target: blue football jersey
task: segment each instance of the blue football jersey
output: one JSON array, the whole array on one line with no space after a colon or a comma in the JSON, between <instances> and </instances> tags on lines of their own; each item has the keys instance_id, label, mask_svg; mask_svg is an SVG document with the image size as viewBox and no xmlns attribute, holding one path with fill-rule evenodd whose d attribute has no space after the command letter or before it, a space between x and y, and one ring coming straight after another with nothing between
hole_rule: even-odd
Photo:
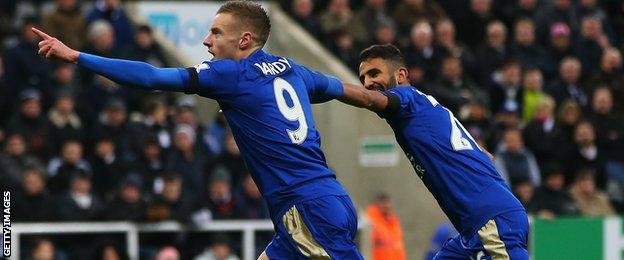
<instances>
[{"instance_id":1,"label":"blue football jersey","mask_svg":"<svg viewBox=\"0 0 624 260\"><path fill-rule=\"evenodd\" d=\"M339 80L308 69L295 63L294 61L258 50L247 58L239 61L229 60L208 61L189 69L189 86L187 92L217 100L231 128L233 135L251 174L268 205L274 223L290 206L302 201L329 195L346 195L346 191L337 181L334 174L328 167L321 147L320 133L316 130L310 103L324 102L342 95L342 85Z\"/></svg>"},{"instance_id":2,"label":"blue football jersey","mask_svg":"<svg viewBox=\"0 0 624 260\"><path fill-rule=\"evenodd\" d=\"M463 235L471 234L493 217L502 213L515 210L523 210L521 203L515 198L489 158L481 149L461 124L448 109L439 104L433 97L424 94L409 85L391 89L385 92L389 99L388 108L379 115L384 117L390 125L395 133L397 141L407 156L416 172L427 188L433 195L442 209L459 232Z\"/></svg>"}]
</instances>

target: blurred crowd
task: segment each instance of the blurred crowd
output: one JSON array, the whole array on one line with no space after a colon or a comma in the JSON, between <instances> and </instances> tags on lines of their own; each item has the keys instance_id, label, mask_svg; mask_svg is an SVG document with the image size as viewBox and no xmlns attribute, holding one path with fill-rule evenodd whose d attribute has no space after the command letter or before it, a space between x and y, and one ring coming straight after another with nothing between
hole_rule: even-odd
<instances>
[{"instance_id":1,"label":"blurred crowd","mask_svg":"<svg viewBox=\"0 0 624 260\"><path fill-rule=\"evenodd\" d=\"M359 52L371 44L396 44L405 55L411 83L452 110L477 141L496 155L496 167L531 214L546 218L575 215L600 216L624 212L624 75L621 50L624 44L624 6L620 0L362 0L281 0L281 4L297 22L357 74ZM37 37L29 30L33 26L39 27L74 48L101 56L144 61L160 67L173 65L156 41L150 26L132 23L119 0L32 0L28 1L4 0L0 2L0 115L0 188L13 190L13 221L76 221L105 220L150 221L175 220L191 226L212 219L267 219L269 214L257 188L250 177L222 114L218 113L205 125L197 119L195 98L126 88L74 65L46 61L37 55ZM182 258L228 256L238 247L224 234L212 236L212 246L192 244L201 240L187 234L164 238L158 236L142 238L142 255L182 254ZM88 255L122 255L118 245L108 240L91 241L82 237L38 238L28 242L28 255L45 254L78 259ZM172 248L165 241L175 241Z\"/></svg>"},{"instance_id":2,"label":"blurred crowd","mask_svg":"<svg viewBox=\"0 0 624 260\"><path fill-rule=\"evenodd\" d=\"M562 216L602 216L624 212L624 75L621 52L624 42L624 2L607 0L365 0L358 1L340 0L317 1L310 0L280 1L285 10L289 10L294 19L356 73L359 65L358 52L372 44L393 44L400 48L406 59L411 85L432 96L452 111L481 145L494 153L497 168L531 215L547 218Z\"/></svg>"},{"instance_id":3,"label":"blurred crowd","mask_svg":"<svg viewBox=\"0 0 624 260\"><path fill-rule=\"evenodd\" d=\"M47 61L37 55L39 39L29 29L34 26L42 29L73 48L102 56L144 61L158 67L173 65L156 41L150 26L132 23L119 0L89 1L68 0L46 1L4 1L0 3L0 119L0 189L12 191L12 220L17 222L68 221L128 221L143 222L173 220L186 225L197 225L215 219L268 219L268 211L258 189L247 171L237 146L222 114L217 112L205 125L197 117L195 96L178 96L168 93L143 91L121 86L105 78L73 65ZM54 247L58 259L63 259L63 248L68 259L86 259L94 253L101 257L105 250L96 251L98 245L106 246L105 241L77 236L72 238L36 239L25 248L46 250ZM214 239L193 239L193 235L175 237L141 237L142 256L156 256L160 247L173 243L184 259L200 257L213 252L205 246ZM230 246L240 250L240 242L231 243L226 234L219 234L226 237L216 241L228 241L228 250L217 250L220 257L229 255Z\"/></svg>"}]
</instances>

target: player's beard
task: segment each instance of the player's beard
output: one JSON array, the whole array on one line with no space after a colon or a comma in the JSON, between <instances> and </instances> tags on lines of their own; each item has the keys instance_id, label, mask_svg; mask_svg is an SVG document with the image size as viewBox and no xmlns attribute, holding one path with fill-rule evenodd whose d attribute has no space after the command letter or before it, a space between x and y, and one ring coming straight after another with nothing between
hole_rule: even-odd
<instances>
[{"instance_id":1,"label":"player's beard","mask_svg":"<svg viewBox=\"0 0 624 260\"><path fill-rule=\"evenodd\" d=\"M386 89L386 90L389 89L396 87L398 84L397 80L393 72L390 77L387 84Z\"/></svg>"}]
</instances>

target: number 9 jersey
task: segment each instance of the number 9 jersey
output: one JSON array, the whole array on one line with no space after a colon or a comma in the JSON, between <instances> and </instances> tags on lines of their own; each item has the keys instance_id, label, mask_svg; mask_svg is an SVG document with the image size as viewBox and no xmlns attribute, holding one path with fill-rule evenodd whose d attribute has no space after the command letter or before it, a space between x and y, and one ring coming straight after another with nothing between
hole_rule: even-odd
<instances>
[{"instance_id":1,"label":"number 9 jersey","mask_svg":"<svg viewBox=\"0 0 624 260\"><path fill-rule=\"evenodd\" d=\"M261 50L257 50L247 58L239 61L229 60L220 60L205 62L194 68L188 68L189 75L186 92L214 99L218 102L231 128L235 140L240 150L249 171L268 204L270 213L274 224L292 206L300 202L329 195L343 196L348 195L327 165L324 155L320 147L320 135L316 129L310 104L328 101L342 95L342 84L338 79L315 72L297 64L291 60L269 54Z\"/></svg>"},{"instance_id":2,"label":"number 9 jersey","mask_svg":"<svg viewBox=\"0 0 624 260\"><path fill-rule=\"evenodd\" d=\"M460 234L464 236L474 233L493 217L503 213L519 210L524 211L523 207L511 192L491 161L461 124L448 109L439 104L433 97L423 94L415 88L410 86L394 87L385 92L389 102L386 110L380 113L381 117L385 118L395 133L397 141L409 159L416 172Z\"/></svg>"}]
</instances>

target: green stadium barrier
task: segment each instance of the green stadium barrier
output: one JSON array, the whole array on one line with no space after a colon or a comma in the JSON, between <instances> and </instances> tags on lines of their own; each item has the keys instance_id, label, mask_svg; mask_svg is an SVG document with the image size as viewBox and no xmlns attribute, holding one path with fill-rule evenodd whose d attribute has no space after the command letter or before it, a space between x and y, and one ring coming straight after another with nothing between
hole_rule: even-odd
<instances>
[{"instance_id":1,"label":"green stadium barrier","mask_svg":"<svg viewBox=\"0 0 624 260\"><path fill-rule=\"evenodd\" d=\"M560 218L553 220L533 219L531 226L531 239L530 250L532 255L531 259L538 260L550 259L585 260L615 260L624 259L624 232L622 222L623 218L619 217L609 217L605 218Z\"/></svg>"}]
</instances>

